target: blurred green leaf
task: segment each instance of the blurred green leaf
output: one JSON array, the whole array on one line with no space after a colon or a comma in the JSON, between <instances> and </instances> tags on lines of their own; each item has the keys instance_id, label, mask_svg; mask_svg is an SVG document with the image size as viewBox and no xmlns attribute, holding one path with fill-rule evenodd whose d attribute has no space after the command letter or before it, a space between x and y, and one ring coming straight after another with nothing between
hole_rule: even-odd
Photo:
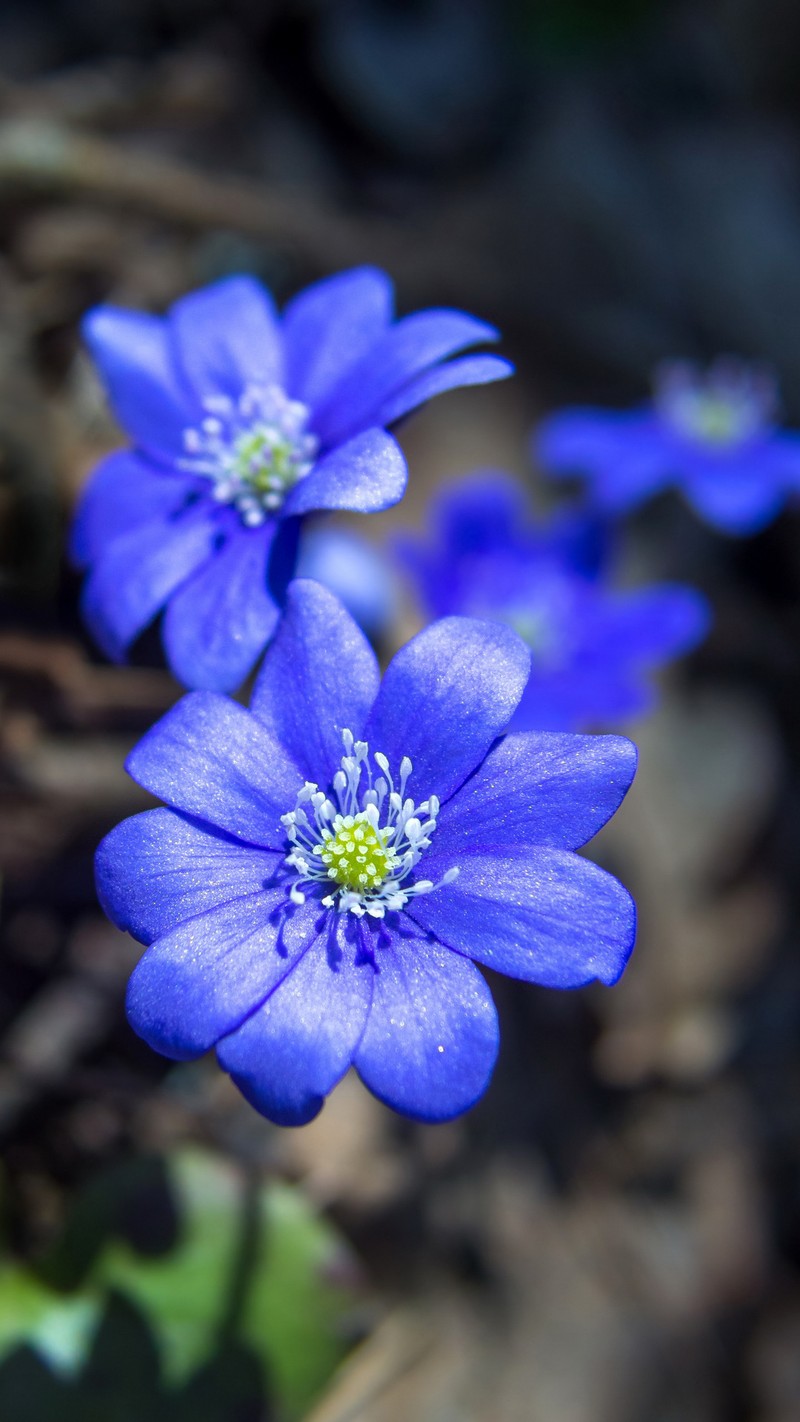
<instances>
[{"instance_id":1,"label":"blurred green leaf","mask_svg":"<svg viewBox=\"0 0 800 1422\"><path fill-rule=\"evenodd\" d=\"M254 1274L243 1314L243 1339L270 1364L277 1396L283 1400L292 1415L304 1412L309 1402L317 1395L344 1353L343 1325L345 1310L352 1307L352 1292L333 1280L348 1262L342 1243L328 1224L310 1211L308 1203L299 1192L277 1183L259 1195L260 1229L262 1260Z\"/></svg>"},{"instance_id":2,"label":"blurred green leaf","mask_svg":"<svg viewBox=\"0 0 800 1422\"><path fill-rule=\"evenodd\" d=\"M101 1300L93 1290L70 1296L57 1293L19 1266L6 1265L0 1271L0 1360L21 1344L26 1343L36 1349L56 1371L66 1373L76 1372L83 1364L101 1313Z\"/></svg>"},{"instance_id":3,"label":"blurred green leaf","mask_svg":"<svg viewBox=\"0 0 800 1422\"><path fill-rule=\"evenodd\" d=\"M108 1312L109 1300L125 1301L150 1331L158 1362L157 1395L187 1399L216 1359L250 1356L261 1364L266 1392L279 1418L299 1418L323 1386L346 1349L346 1320L353 1303L352 1287L341 1282L347 1257L342 1241L295 1188L251 1180L223 1160L200 1150L185 1150L158 1162L135 1161L93 1182L76 1208L50 1263L49 1277L81 1284L70 1293L60 1292L20 1268L8 1266L0 1275L0 1361L26 1343L61 1374L82 1375L87 1385L102 1319L112 1345L114 1322ZM164 1235L161 1220L165 1214L174 1222L169 1235ZM231 1366L218 1375L227 1387ZM212 1406L207 1415L227 1417ZM157 1179L162 1199L153 1193ZM152 1252L153 1237L161 1252Z\"/></svg>"}]
</instances>

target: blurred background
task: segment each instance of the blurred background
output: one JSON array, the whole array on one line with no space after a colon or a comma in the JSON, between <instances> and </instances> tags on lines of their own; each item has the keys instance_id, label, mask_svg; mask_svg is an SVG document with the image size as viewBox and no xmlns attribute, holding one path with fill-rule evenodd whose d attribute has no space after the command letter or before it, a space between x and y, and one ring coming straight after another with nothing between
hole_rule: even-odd
<instances>
[{"instance_id":1,"label":"blurred background","mask_svg":"<svg viewBox=\"0 0 800 1422\"><path fill-rule=\"evenodd\" d=\"M94 898L91 857L101 835L148 801L121 770L126 751L179 694L147 638L127 668L106 666L82 633L63 533L89 468L120 439L77 333L82 311L102 299L159 310L185 290L232 271L253 270L284 300L308 281L367 260L393 273L400 311L451 303L496 323L519 374L512 383L442 396L402 430L412 485L399 510L350 524L380 547L399 527L422 527L433 488L479 465L511 468L543 499L528 457L529 431L544 411L581 400L623 406L645 397L656 360L730 352L774 364L788 422L800 419L800 11L794 0L260 0L5 0L0 10L0 1102L0 1415L5 1421L192 1422L546 1422L795 1422L800 1415L800 952L797 927L800 806L800 520L791 510L759 537L735 543L702 528L672 495L648 507L628 526L625 558L634 578L682 578L711 596L717 621L708 643L666 678L659 712L627 730L641 746L641 772L624 807L591 850L631 888L641 907L639 946L619 987L564 994L494 979L504 1041L489 1093L465 1119L437 1128L404 1123L348 1077L310 1127L281 1131L252 1113L211 1060L177 1067L152 1054L126 1026L121 1001L138 947L104 920ZM394 641L413 631L418 613L407 599Z\"/></svg>"}]
</instances>

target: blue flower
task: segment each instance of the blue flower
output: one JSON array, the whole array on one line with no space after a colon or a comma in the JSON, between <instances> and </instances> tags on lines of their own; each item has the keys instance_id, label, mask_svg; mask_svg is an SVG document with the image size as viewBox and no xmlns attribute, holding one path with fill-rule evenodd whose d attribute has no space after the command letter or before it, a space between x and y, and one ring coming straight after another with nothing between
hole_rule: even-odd
<instances>
[{"instance_id":1,"label":"blue flower","mask_svg":"<svg viewBox=\"0 0 800 1422\"><path fill-rule=\"evenodd\" d=\"M667 584L617 592L609 586L610 543L606 525L592 515L562 515L547 525L531 523L522 489L510 475L495 472L474 475L441 494L434 505L432 542L406 536L397 543L397 553L414 580L427 613L434 618L454 613L503 621L515 629L533 650L531 676L511 724L514 730L578 730L612 725L650 708L655 700L646 675L665 661L696 646L708 630L711 615L705 597L690 588Z\"/></svg>"},{"instance_id":2,"label":"blue flower","mask_svg":"<svg viewBox=\"0 0 800 1422\"><path fill-rule=\"evenodd\" d=\"M636 748L624 738L504 733L529 675L529 653L515 633L499 625L466 619L440 620L400 650L382 678L369 643L331 592L302 579L289 586L287 607L258 677L250 710L212 691L186 695L141 741L127 761L132 777L168 805L123 821L101 844L97 860L98 893L108 916L149 947L132 975L126 1007L133 1027L154 1049L173 1059L192 1059L216 1046L219 1060L253 1106L275 1122L298 1125L311 1119L351 1063L371 1091L396 1110L425 1121L445 1120L467 1109L484 1092L497 1055L498 1025L492 998L475 962L520 979L559 988L617 981L632 948L636 914L629 894L615 879L575 852L614 814L635 772Z\"/></svg>"},{"instance_id":3,"label":"blue flower","mask_svg":"<svg viewBox=\"0 0 800 1422\"><path fill-rule=\"evenodd\" d=\"M722 358L702 373L688 363L671 363L657 370L653 402L626 412L587 408L566 409L546 419L538 430L534 450L545 472L555 476L582 474L590 480L593 500L605 511L616 514L635 507L670 485L678 486L693 509L709 523L727 534L742 535L758 532L773 520L789 496L800 488L800 435L777 429L774 422L776 399L774 382L763 369Z\"/></svg>"},{"instance_id":4,"label":"blue flower","mask_svg":"<svg viewBox=\"0 0 800 1422\"><path fill-rule=\"evenodd\" d=\"M294 566L298 522L311 511L341 509L367 513L386 508L402 497L408 476L401 450L386 429L429 398L450 388L502 379L512 368L498 357L481 354L448 359L468 346L496 339L494 329L459 311L430 310L392 321L392 286L383 272L366 267L339 274L301 292L278 317L268 292L252 277L233 277L183 297L163 318L108 306L97 307L85 319L84 334L107 386L114 412L135 446L101 461L83 496L74 525L72 551L77 564L90 568L83 596L83 614L98 644L112 659L122 659L129 645L165 607L163 637L168 663L179 680L193 688L233 690L243 682L275 629L279 604Z\"/></svg>"}]
</instances>

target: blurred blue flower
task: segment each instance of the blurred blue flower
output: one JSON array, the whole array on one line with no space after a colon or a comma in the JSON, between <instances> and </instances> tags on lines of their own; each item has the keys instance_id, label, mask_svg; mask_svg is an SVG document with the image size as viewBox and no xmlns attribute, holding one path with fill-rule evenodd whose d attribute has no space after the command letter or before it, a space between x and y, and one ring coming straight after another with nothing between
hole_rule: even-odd
<instances>
[{"instance_id":1,"label":"blurred blue flower","mask_svg":"<svg viewBox=\"0 0 800 1422\"><path fill-rule=\"evenodd\" d=\"M494 329L459 311L429 309L393 322L391 282L383 272L367 267L341 273L300 292L279 318L268 292L252 277L233 277L183 297L163 318L108 306L97 307L84 321L84 334L103 377L116 415L135 446L102 460L83 495L73 529L72 552L77 564L90 568L83 596L83 614L99 646L115 660L165 607L163 636L167 659L177 678L190 687L232 691L244 680L275 629L279 603L294 567L299 519L316 510L346 509L366 513L386 508L401 498L408 478L402 452L385 429L439 392L505 377L512 367L496 356L481 354L448 359L465 348L497 338Z\"/></svg>"},{"instance_id":2,"label":"blurred blue flower","mask_svg":"<svg viewBox=\"0 0 800 1422\"><path fill-rule=\"evenodd\" d=\"M332 591L371 639L379 639L387 634L399 611L399 590L396 576L390 561L371 543L349 529L321 525L304 529L301 539L296 577L310 578L323 584Z\"/></svg>"},{"instance_id":3,"label":"blurred blue flower","mask_svg":"<svg viewBox=\"0 0 800 1422\"><path fill-rule=\"evenodd\" d=\"M709 630L710 610L705 597L690 588L667 584L626 591L612 590L608 579L611 551L607 526L592 514L562 514L547 524L533 524L521 486L509 475L496 471L473 475L440 494L432 509L432 540L406 536L396 541L397 555L413 579L427 613L433 618L456 614L501 620L515 629L533 650L531 676L511 724L514 730L576 730L610 725L650 709L656 699L646 675L659 665L695 646Z\"/></svg>"},{"instance_id":4,"label":"blurred blue flower","mask_svg":"<svg viewBox=\"0 0 800 1422\"><path fill-rule=\"evenodd\" d=\"M654 398L649 404L624 412L590 408L565 409L544 420L535 437L535 455L545 471L554 476L584 475L591 483L591 496L598 507L614 515L631 509L670 485L678 486L693 509L709 523L727 534L742 535L756 533L773 520L789 496L800 489L800 435L775 427L776 393L774 379L763 369L723 357L702 372L687 362L668 363L656 370Z\"/></svg>"},{"instance_id":5,"label":"blurred blue flower","mask_svg":"<svg viewBox=\"0 0 800 1422\"><path fill-rule=\"evenodd\" d=\"M504 733L527 680L530 653L514 632L496 624L463 619L438 621L400 650L382 678L369 643L333 595L316 582L299 580L290 585L285 613L260 671L249 710L211 691L188 694L146 735L128 759L130 775L169 806L139 814L114 829L97 851L97 878L100 901L113 921L149 946L131 978L126 1009L133 1027L157 1052L189 1060L216 1046L220 1062L255 1108L279 1124L308 1122L352 1063L369 1089L396 1110L427 1122L447 1119L467 1109L485 1090L498 1050L498 1025L491 994L473 960L510 976L559 988L617 980L631 951L636 924L633 901L618 881L575 852L614 814L635 773L636 748L625 738Z\"/></svg>"}]
</instances>

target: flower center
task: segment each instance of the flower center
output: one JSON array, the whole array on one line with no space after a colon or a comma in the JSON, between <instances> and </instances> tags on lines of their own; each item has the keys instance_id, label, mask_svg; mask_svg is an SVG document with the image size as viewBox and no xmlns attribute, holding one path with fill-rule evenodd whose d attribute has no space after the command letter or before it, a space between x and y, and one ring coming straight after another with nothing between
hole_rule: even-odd
<instances>
[{"instance_id":1,"label":"flower center","mask_svg":"<svg viewBox=\"0 0 800 1422\"><path fill-rule=\"evenodd\" d=\"M712 364L706 372L700 372L689 363L677 362L662 366L655 376L655 405L665 422L680 436L714 451L724 451L741 446L763 432L774 416L776 401L775 381L765 369L728 359L722 359Z\"/></svg>"},{"instance_id":2,"label":"flower center","mask_svg":"<svg viewBox=\"0 0 800 1422\"><path fill-rule=\"evenodd\" d=\"M383 833L371 823L366 811L361 811L355 817L338 815L334 819L332 829L323 830L323 846L320 857L329 874L340 886L359 893L380 887L393 866Z\"/></svg>"},{"instance_id":3,"label":"flower center","mask_svg":"<svg viewBox=\"0 0 800 1422\"><path fill-rule=\"evenodd\" d=\"M440 806L435 795L418 805L404 793L413 768L408 756L401 759L398 787L394 783L387 758L378 752L371 756L366 742L356 742L350 730L342 731L345 754L333 779L331 799L318 789L317 784L308 781L298 795L295 809L281 817L291 846L285 862L297 872L289 893L295 903L305 902L302 884L323 884L331 891L321 900L324 906L382 919L387 910L402 909L410 898L455 880L458 868L449 869L437 885L429 880L408 880L431 842ZM380 773L374 777L371 760ZM366 778L366 788L361 788L362 776Z\"/></svg>"},{"instance_id":4,"label":"flower center","mask_svg":"<svg viewBox=\"0 0 800 1422\"><path fill-rule=\"evenodd\" d=\"M290 400L279 387L248 385L237 401L222 394L204 399L205 415L199 426L184 430L185 458L181 460L181 467L212 482L212 496L219 502L235 505L246 526L257 526L280 508L289 490L312 470L320 443L308 430L309 410L302 402Z\"/></svg>"}]
</instances>

